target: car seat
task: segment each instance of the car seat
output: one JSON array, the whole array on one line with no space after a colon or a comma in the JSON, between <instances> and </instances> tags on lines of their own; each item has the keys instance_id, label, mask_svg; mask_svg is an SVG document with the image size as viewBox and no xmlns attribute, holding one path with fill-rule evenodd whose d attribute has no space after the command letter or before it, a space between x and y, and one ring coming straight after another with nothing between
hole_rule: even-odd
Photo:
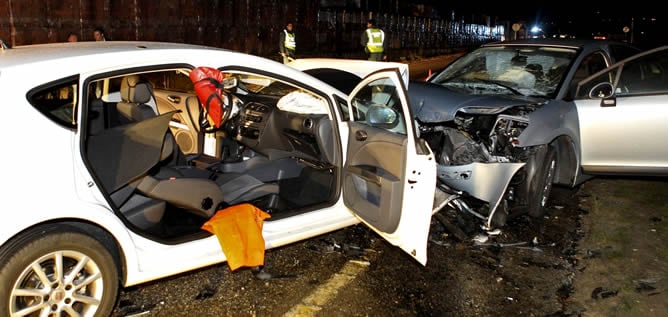
<instances>
[{"instance_id":1,"label":"car seat","mask_svg":"<svg viewBox=\"0 0 668 317\"><path fill-rule=\"evenodd\" d=\"M180 159L183 155L169 129L165 127L166 132L161 146L159 163L154 167L136 183L136 191L148 197L166 201L197 215L207 218L211 217L216 211L226 205L231 205L243 202L248 202L268 194L278 194L278 185L274 183L265 183L250 175L243 173L221 173L216 170L209 170L190 165L184 164L184 160ZM158 116L151 107L146 104L152 97L152 90L149 83L141 80L138 76L128 76L121 81L121 95L123 101L118 103L116 107L119 113L119 119L138 122Z\"/></svg>"}]
</instances>

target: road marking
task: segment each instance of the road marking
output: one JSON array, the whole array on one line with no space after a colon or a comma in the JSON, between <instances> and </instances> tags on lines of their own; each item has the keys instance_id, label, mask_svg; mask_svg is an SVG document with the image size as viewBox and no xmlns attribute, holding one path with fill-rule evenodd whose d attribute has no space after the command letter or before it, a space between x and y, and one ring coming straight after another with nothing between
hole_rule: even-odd
<instances>
[{"instance_id":1,"label":"road marking","mask_svg":"<svg viewBox=\"0 0 668 317\"><path fill-rule=\"evenodd\" d=\"M316 313L321 310L323 306L337 295L339 289L343 288L346 284L355 279L357 275L367 269L370 264L368 261L350 260L344 265L340 271L334 274L328 281L324 283L308 296L303 299L302 302L293 307L282 316L287 317L304 317L315 316Z\"/></svg>"}]
</instances>

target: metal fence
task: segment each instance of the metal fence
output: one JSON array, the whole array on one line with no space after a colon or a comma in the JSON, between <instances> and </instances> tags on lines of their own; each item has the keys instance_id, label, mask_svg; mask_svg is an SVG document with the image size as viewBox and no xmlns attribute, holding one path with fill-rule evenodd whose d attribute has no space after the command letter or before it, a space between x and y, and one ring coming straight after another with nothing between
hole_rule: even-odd
<instances>
[{"instance_id":1,"label":"metal fence","mask_svg":"<svg viewBox=\"0 0 668 317\"><path fill-rule=\"evenodd\" d=\"M504 26L468 23L463 20L429 18L368 11L322 8L318 1L234 0L200 1L182 0L164 1L94 0L46 0L22 1L0 0L0 11L9 13L0 15L0 38L10 46L54 42L64 42L71 31L77 33L81 41L91 41L93 29L98 26L103 27L111 40L139 40L179 42L214 46L277 59L279 35L287 21L293 21L297 35L298 56L320 56L360 58L364 56L360 38L368 19L373 17L385 31L389 40L390 58L394 60L447 53L455 49L474 47L482 43L501 39L504 32Z\"/></svg>"}]
</instances>

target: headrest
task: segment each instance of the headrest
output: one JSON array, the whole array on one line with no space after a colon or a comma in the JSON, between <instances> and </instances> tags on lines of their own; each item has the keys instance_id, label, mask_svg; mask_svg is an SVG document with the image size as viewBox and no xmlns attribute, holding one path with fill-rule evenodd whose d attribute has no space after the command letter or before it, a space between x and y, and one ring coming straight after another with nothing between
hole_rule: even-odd
<instances>
[{"instance_id":1,"label":"headrest","mask_svg":"<svg viewBox=\"0 0 668 317\"><path fill-rule=\"evenodd\" d=\"M142 81L140 77L136 75L130 75L132 76L127 76L122 79L120 91L122 100L126 102L137 103L147 103L151 98L152 93L150 84L144 81Z\"/></svg>"}]
</instances>

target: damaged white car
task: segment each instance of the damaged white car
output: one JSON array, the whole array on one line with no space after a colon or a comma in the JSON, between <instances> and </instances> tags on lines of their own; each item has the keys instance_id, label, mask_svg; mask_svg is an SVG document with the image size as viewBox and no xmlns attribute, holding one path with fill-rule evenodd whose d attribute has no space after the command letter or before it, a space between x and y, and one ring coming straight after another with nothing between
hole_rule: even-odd
<instances>
[{"instance_id":1,"label":"damaged white car","mask_svg":"<svg viewBox=\"0 0 668 317\"><path fill-rule=\"evenodd\" d=\"M250 204L271 215L263 224L261 233L265 248L274 248L363 222L424 265L427 259L427 239L432 213L448 196L442 192L436 195L436 161L427 143L417 137L405 89L408 80L406 64L386 65L360 82L349 95L309 75L279 63L255 56L214 48L167 43L107 41L34 45L0 49L0 86L5 104L4 147L18 155L2 157L3 206L12 214L4 217L0 228L0 316L40 316L51 315L108 316L115 306L119 287L131 286L228 260L216 236L201 228L211 217L233 205Z\"/></svg>"},{"instance_id":2,"label":"damaged white car","mask_svg":"<svg viewBox=\"0 0 668 317\"><path fill-rule=\"evenodd\" d=\"M441 71L430 76L426 81L411 81L408 88L408 96L420 138L426 140L435 155L438 166L438 188L448 194L448 206L473 216L488 230L504 225L510 217L527 213L533 216L543 216L553 184L575 186L587 179L590 174L614 172L614 166L592 166L585 155L601 147L596 138L583 138L583 132L592 132L588 127L597 119L595 115L583 116L583 111L574 98L578 82L622 59L641 51L629 44L609 41L553 40L522 40L487 44L462 56ZM339 60L295 60L293 66L347 91L354 79L364 77L357 68ZM606 126L600 126L597 134L606 134L622 126L611 122Z\"/></svg>"}]
</instances>

